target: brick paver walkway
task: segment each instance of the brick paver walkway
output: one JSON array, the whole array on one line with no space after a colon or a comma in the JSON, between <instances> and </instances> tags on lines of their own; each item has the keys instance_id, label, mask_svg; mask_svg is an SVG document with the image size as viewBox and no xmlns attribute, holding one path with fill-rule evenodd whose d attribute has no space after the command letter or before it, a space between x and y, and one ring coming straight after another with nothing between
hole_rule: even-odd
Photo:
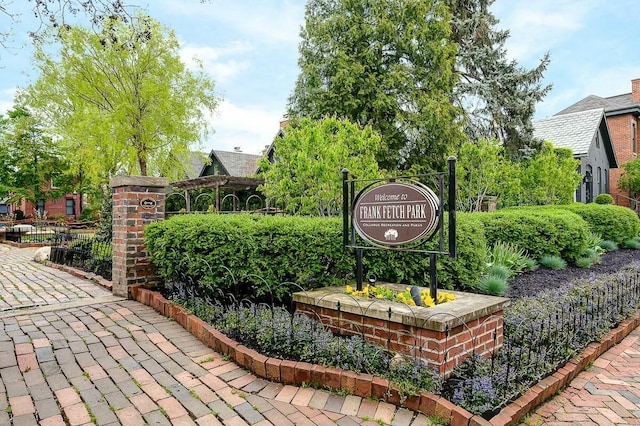
<instances>
[{"instance_id":1,"label":"brick paver walkway","mask_svg":"<svg viewBox=\"0 0 640 426\"><path fill-rule=\"evenodd\" d=\"M582 426L611 425L640 425L640 329L636 329L619 344L608 351L596 360L591 367L579 374L562 393L538 408L529 418L529 424L536 425L561 426L578 425Z\"/></svg>"},{"instance_id":2,"label":"brick paver walkway","mask_svg":"<svg viewBox=\"0 0 640 426\"><path fill-rule=\"evenodd\" d=\"M389 404L351 396L341 396L317 389L286 386L259 379L205 346L175 322L136 302L115 297L109 292L87 281L31 261L35 249L15 249L0 245L0 417L0 425L212 425L239 426L336 425L341 426L390 424L400 426L422 426L431 424L427 417Z\"/></svg>"}]
</instances>

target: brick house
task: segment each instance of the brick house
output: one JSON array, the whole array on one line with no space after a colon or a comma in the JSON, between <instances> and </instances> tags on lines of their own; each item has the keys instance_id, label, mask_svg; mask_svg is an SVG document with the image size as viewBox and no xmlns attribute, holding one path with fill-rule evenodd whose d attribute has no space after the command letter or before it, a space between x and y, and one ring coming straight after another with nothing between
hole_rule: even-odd
<instances>
[{"instance_id":1,"label":"brick house","mask_svg":"<svg viewBox=\"0 0 640 426\"><path fill-rule=\"evenodd\" d=\"M584 177L576 190L575 201L586 203L593 202L596 196L610 191L609 171L619 168L603 107L589 110L558 115L534 121L534 137L551 143L555 147L572 149L574 159L581 161L577 171Z\"/></svg>"},{"instance_id":2,"label":"brick house","mask_svg":"<svg viewBox=\"0 0 640 426\"><path fill-rule=\"evenodd\" d=\"M21 210L26 217L33 217L36 210L41 216L45 210L49 219L56 217L63 217L68 221L74 221L78 219L83 209L83 194L79 193L68 193L60 198L53 200L48 200L44 199L38 200L35 204L25 199L20 200L12 204L11 213L17 210Z\"/></svg>"},{"instance_id":3,"label":"brick house","mask_svg":"<svg viewBox=\"0 0 640 426\"><path fill-rule=\"evenodd\" d=\"M640 77L631 81L631 92L619 95L604 98L595 95L591 95L557 113L558 116L600 108L603 108L615 152L620 168L609 168L609 187L616 204L633 207L628 193L619 189L618 184L619 179L623 172L622 166L637 157L640 119Z\"/></svg>"}]
</instances>

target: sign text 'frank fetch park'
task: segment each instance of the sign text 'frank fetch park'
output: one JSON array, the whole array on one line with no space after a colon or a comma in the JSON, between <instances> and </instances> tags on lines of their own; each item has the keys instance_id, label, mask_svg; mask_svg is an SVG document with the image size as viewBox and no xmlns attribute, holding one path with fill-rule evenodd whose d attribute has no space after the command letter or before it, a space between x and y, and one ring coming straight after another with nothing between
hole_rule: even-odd
<instances>
[{"instance_id":1,"label":"sign text 'frank fetch park'","mask_svg":"<svg viewBox=\"0 0 640 426\"><path fill-rule=\"evenodd\" d=\"M418 241L431 233L438 224L438 216L439 200L432 190L423 185L400 183L387 183L369 189L358 198L353 207L353 223L356 231L362 238L372 244L393 247L407 244Z\"/></svg>"}]
</instances>

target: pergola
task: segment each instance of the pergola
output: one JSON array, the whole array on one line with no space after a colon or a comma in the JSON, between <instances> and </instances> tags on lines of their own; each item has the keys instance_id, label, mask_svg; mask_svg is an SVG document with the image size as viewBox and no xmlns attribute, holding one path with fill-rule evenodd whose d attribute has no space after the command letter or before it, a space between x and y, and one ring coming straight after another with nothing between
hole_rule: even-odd
<instances>
[{"instance_id":1,"label":"pergola","mask_svg":"<svg viewBox=\"0 0 640 426\"><path fill-rule=\"evenodd\" d=\"M171 186L178 189L184 190L184 196L186 203L186 211L190 212L190 201L189 190L200 189L206 189L215 188L216 194L216 211L220 211L221 204L220 193L220 189L227 189L233 191L234 195L236 191L256 189L260 185L264 183L264 179L248 177L239 177L220 175L212 175L178 181L171 183ZM236 200L234 197L234 210L236 207Z\"/></svg>"}]
</instances>

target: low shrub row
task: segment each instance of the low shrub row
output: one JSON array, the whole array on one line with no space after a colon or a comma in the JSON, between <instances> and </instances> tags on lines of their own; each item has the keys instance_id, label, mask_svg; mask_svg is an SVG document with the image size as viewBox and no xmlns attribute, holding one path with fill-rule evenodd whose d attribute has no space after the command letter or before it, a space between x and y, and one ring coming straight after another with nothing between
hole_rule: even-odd
<instances>
[{"instance_id":1,"label":"low shrub row","mask_svg":"<svg viewBox=\"0 0 640 426\"><path fill-rule=\"evenodd\" d=\"M569 205L541 206L529 206L505 209L494 212L478 214L483 224L487 241L490 245L500 242L507 242L527 250L529 256L538 259L544 256L558 256L569 262L573 262L582 257L590 245L590 236L595 235L601 239L621 243L637 237L640 230L640 221L637 215L628 208L614 205L573 203Z\"/></svg>"},{"instance_id":2,"label":"low shrub row","mask_svg":"<svg viewBox=\"0 0 640 426\"><path fill-rule=\"evenodd\" d=\"M571 212L555 208L515 208L486 213L477 214L482 223L488 244L493 245L500 242L508 242L526 250L530 257L537 259L545 255L554 255L559 256L569 261L573 261L579 257L586 248L589 228L586 222L577 215Z\"/></svg>"},{"instance_id":3,"label":"low shrub row","mask_svg":"<svg viewBox=\"0 0 640 426\"><path fill-rule=\"evenodd\" d=\"M232 271L235 277L244 281L251 279L260 293L269 292L282 299L291 287L270 288L267 283L280 283L293 282L307 289L344 284L343 280L354 279L355 259L352 251L345 251L342 245L342 221L336 218L281 217L238 214L240 215L213 215L179 216L149 225L145 230L145 241L154 263L163 277L169 280L181 274L228 292L234 284L227 270ZM460 214L458 218L457 259L441 256L438 261L439 285L444 288L472 288L477 281L485 265L486 245L480 222L471 214ZM367 275L372 274L379 280L419 285L424 285L429 280L429 258L422 253L409 253L393 251L366 250L363 263ZM436 239L425 244L427 249L437 250Z\"/></svg>"},{"instance_id":4,"label":"low shrub row","mask_svg":"<svg viewBox=\"0 0 640 426\"><path fill-rule=\"evenodd\" d=\"M342 223L340 218L317 218L293 216L267 216L240 214L179 216L149 225L145 230L145 240L153 261L166 280L181 274L227 292L235 283L228 272L232 271L236 278L257 287L258 293L273 293L280 299L287 295L289 287L270 288L267 283L294 283L306 289L337 285L354 278L355 260L352 251L345 251L342 245ZM464 290L476 290L482 277L492 276L487 269L493 262L487 247L494 249L505 242L525 252L522 261L550 256L558 257L572 263L583 263L600 238L629 245L640 229L638 217L630 210L620 206L577 203L569 206L511 208L489 213L459 213L457 223L457 258L438 256L438 281L441 288ZM365 274L375 276L376 280L425 286L429 280L429 257L422 253L405 252L390 250L365 250L363 262ZM434 238L423 245L425 249L438 251L438 239ZM531 269L525 265L518 270Z\"/></svg>"}]
</instances>

